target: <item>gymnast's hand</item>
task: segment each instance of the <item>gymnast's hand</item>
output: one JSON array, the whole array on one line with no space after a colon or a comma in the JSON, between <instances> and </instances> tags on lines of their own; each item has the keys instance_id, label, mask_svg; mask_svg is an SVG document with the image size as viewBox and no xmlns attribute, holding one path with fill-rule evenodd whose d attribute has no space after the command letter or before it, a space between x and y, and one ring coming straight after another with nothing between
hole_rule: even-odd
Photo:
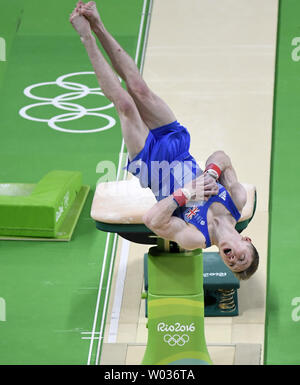
<instances>
[{"instance_id":1,"label":"gymnast's hand","mask_svg":"<svg viewBox=\"0 0 300 385\"><path fill-rule=\"evenodd\" d=\"M70 17L70 21L72 25L74 28L82 38L91 36L92 35L91 28L89 22L85 17L80 15L76 7L71 14Z\"/></svg>"},{"instance_id":2,"label":"gymnast's hand","mask_svg":"<svg viewBox=\"0 0 300 385\"><path fill-rule=\"evenodd\" d=\"M85 4L84 2L80 1L78 1L76 9L78 10L79 14L85 16L88 20L90 24L92 29L94 29L103 25L101 18L97 9L95 1L89 1L89 2Z\"/></svg>"},{"instance_id":3,"label":"gymnast's hand","mask_svg":"<svg viewBox=\"0 0 300 385\"><path fill-rule=\"evenodd\" d=\"M207 201L212 195L217 195L219 191L219 188L216 182L216 181L211 175L207 174L203 174L199 176L200 177L194 179L186 185L183 187L186 189L190 192L191 196L192 197L188 200L194 201L205 200Z\"/></svg>"}]
</instances>

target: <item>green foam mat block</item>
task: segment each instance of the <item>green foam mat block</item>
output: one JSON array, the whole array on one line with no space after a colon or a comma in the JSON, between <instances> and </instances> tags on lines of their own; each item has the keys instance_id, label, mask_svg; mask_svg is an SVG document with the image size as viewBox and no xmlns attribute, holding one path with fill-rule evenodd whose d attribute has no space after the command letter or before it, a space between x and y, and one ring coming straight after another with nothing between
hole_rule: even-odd
<instances>
[{"instance_id":1,"label":"green foam mat block","mask_svg":"<svg viewBox=\"0 0 300 385\"><path fill-rule=\"evenodd\" d=\"M80 190L74 202L59 229L56 236L52 238L35 237L5 236L0 236L0 240L17 240L40 241L70 241L72 237L74 231L80 215L83 208L89 192L91 186L83 185ZM31 185L23 185L25 189L30 189ZM11 184L11 188L15 188L15 185Z\"/></svg>"},{"instance_id":2,"label":"green foam mat block","mask_svg":"<svg viewBox=\"0 0 300 385\"><path fill-rule=\"evenodd\" d=\"M80 214L88 194L89 186L82 186L81 181L82 177L80 172L53 171L49 173L36 184L16 184L12 183L4 184L0 184L0 239L4 240L15 239L45 239L70 240Z\"/></svg>"}]
</instances>

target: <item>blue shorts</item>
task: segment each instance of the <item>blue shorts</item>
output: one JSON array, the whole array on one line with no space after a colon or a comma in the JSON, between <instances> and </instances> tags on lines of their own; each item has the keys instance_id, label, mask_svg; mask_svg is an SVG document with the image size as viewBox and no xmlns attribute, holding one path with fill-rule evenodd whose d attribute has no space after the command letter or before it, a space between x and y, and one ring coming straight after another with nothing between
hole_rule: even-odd
<instances>
[{"instance_id":1,"label":"blue shorts","mask_svg":"<svg viewBox=\"0 0 300 385\"><path fill-rule=\"evenodd\" d=\"M135 158L128 162L127 170L140 179L141 186L145 188L150 187L158 201L172 194L178 188L183 187L183 185L203 172L198 165L193 156L189 153L190 143L190 135L186 128L176 121L172 123L150 130L143 149Z\"/></svg>"}]
</instances>

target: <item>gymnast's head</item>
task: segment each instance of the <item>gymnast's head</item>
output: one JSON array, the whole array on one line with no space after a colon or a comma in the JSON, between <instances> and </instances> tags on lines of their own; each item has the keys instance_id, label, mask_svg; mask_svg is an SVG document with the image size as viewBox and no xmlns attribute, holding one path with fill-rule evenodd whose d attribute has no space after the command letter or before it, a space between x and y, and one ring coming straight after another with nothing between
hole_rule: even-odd
<instances>
[{"instance_id":1,"label":"gymnast's head","mask_svg":"<svg viewBox=\"0 0 300 385\"><path fill-rule=\"evenodd\" d=\"M240 239L229 240L219 243L219 250L221 257L223 261L230 269L236 277L240 280L246 280L250 278L256 271L258 267L259 261L259 255L257 251L250 238L241 236Z\"/></svg>"}]
</instances>

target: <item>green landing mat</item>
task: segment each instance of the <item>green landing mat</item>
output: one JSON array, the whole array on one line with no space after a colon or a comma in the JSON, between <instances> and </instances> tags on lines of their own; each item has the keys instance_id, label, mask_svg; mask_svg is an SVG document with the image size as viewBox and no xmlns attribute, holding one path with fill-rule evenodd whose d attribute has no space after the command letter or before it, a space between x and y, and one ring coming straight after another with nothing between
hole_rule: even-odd
<instances>
[{"instance_id":1,"label":"green landing mat","mask_svg":"<svg viewBox=\"0 0 300 385\"><path fill-rule=\"evenodd\" d=\"M74 231L81 212L83 208L87 198L90 188L89 186L82 186L80 190L65 219L59 229L57 236L53 238L33 237L8 236L0 235L0 241L5 240L42 241L71 241L72 237ZM19 195L24 196L31 193L36 185L34 184L0 184L0 195L11 195L15 196Z\"/></svg>"},{"instance_id":2,"label":"green landing mat","mask_svg":"<svg viewBox=\"0 0 300 385\"><path fill-rule=\"evenodd\" d=\"M274 106L272 149L270 204L269 238L267 284L264 363L276 365L300 365L300 359L300 259L299 255L300 241L300 223L299 219L300 207L299 190L300 186L299 177L300 151L299 153L300 133L300 26L299 20L300 10L300 0L281 0L279 4L279 11Z\"/></svg>"},{"instance_id":3,"label":"green landing mat","mask_svg":"<svg viewBox=\"0 0 300 385\"><path fill-rule=\"evenodd\" d=\"M89 214L97 180L105 174L98 165L103 161L111 161L119 170L119 157L122 147L122 138L119 119L114 107L102 94L85 50L78 36L69 22L69 16L76 4L76 0L12 0L8 1L0 0L0 37L6 41L6 61L0 61L0 144L0 183L21 183L34 184L51 170L77 170L83 173L83 186L91 186L70 242L54 242L0 241L0 365L33 364L65 365L98 364L100 359L103 333L106 319L106 305L109 299L110 283L109 275L113 266L113 254L117 242L114 236L98 231ZM137 63L141 63L145 45L145 39L151 0L98 0L97 4L106 27Z\"/></svg>"}]
</instances>

